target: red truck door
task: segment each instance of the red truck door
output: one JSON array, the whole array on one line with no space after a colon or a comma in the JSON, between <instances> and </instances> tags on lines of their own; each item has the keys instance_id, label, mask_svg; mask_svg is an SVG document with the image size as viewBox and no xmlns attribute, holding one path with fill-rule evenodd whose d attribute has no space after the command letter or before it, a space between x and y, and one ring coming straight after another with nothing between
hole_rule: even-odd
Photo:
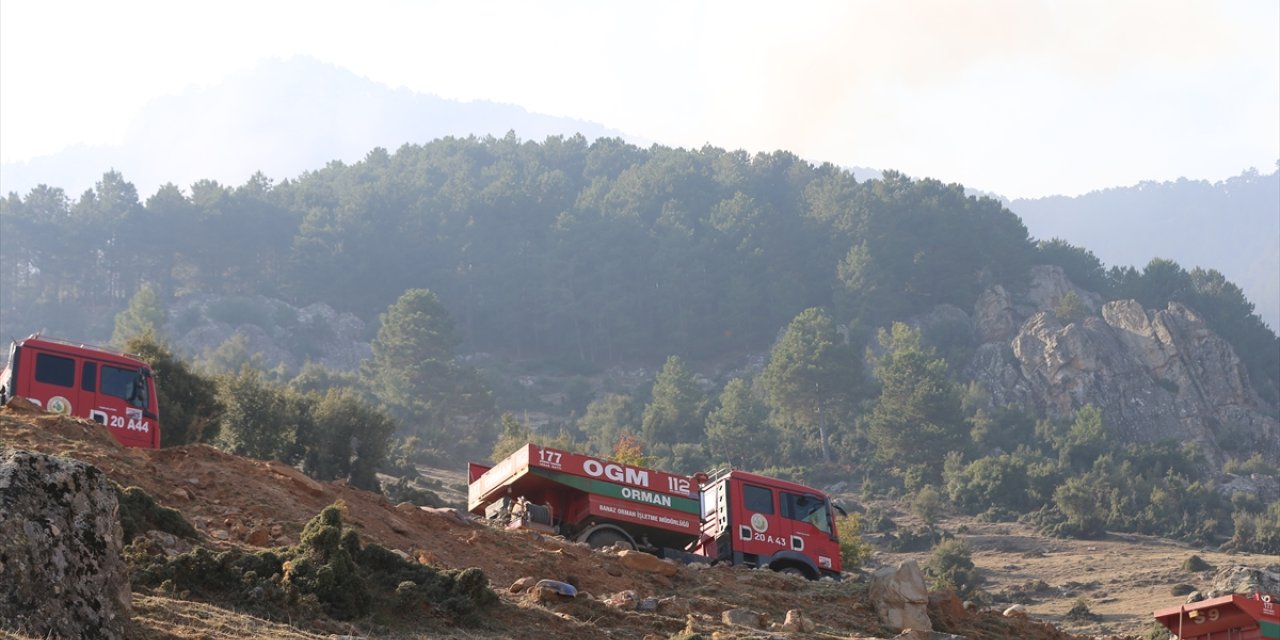
<instances>
[{"instance_id":1,"label":"red truck door","mask_svg":"<svg viewBox=\"0 0 1280 640\"><path fill-rule=\"evenodd\" d=\"M82 366L82 398L88 400L91 393L93 402L88 417L107 426L117 440L126 446L139 447L159 447L159 437L152 379L145 370L122 363L97 362L86 359ZM96 372L96 384L91 384L92 376Z\"/></svg>"},{"instance_id":2,"label":"red truck door","mask_svg":"<svg viewBox=\"0 0 1280 640\"><path fill-rule=\"evenodd\" d=\"M827 500L820 496L806 492L781 489L779 493L782 515L785 522L784 527L788 532L790 550L801 553L815 561L821 570L839 571L839 546L833 523L831 510Z\"/></svg>"},{"instance_id":3,"label":"red truck door","mask_svg":"<svg viewBox=\"0 0 1280 640\"><path fill-rule=\"evenodd\" d=\"M15 395L21 395L36 401L48 411L64 415L77 415L87 418L87 408L93 400L92 396L86 399L81 397L77 361L72 357L35 350L24 350L19 359L19 369L14 375Z\"/></svg>"}]
</instances>

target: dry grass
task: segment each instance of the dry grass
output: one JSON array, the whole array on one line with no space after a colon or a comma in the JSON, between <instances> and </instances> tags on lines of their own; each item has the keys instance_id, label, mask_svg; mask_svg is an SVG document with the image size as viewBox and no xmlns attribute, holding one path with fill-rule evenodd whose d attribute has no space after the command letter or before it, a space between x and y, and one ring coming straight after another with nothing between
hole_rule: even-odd
<instances>
[{"instance_id":1,"label":"dry grass","mask_svg":"<svg viewBox=\"0 0 1280 640\"><path fill-rule=\"evenodd\" d=\"M153 596L135 594L133 600L134 614L130 636L143 640L154 640L182 638L209 640L220 639L273 638L284 640L326 640L330 638L329 634L320 635L304 631L285 624L276 623L204 603Z\"/></svg>"}]
</instances>

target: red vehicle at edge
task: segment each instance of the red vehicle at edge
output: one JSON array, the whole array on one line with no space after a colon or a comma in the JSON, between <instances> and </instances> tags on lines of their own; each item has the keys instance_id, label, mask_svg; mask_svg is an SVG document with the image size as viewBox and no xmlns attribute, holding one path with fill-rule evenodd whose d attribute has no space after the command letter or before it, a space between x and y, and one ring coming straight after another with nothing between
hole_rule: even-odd
<instances>
[{"instance_id":1,"label":"red vehicle at edge","mask_svg":"<svg viewBox=\"0 0 1280 640\"><path fill-rule=\"evenodd\" d=\"M0 375L0 403L19 395L51 412L92 420L106 426L117 441L128 447L160 448L160 426L154 380L149 366L140 360L118 351L36 335L11 343L8 363Z\"/></svg>"},{"instance_id":2,"label":"red vehicle at edge","mask_svg":"<svg viewBox=\"0 0 1280 640\"><path fill-rule=\"evenodd\" d=\"M760 567L801 574L811 579L841 576L841 562L833 506L824 493L802 485L737 470L725 470L688 477L528 444L492 467L470 463L468 509L512 528L527 527L553 532L598 548L619 543L669 558Z\"/></svg>"}]
</instances>

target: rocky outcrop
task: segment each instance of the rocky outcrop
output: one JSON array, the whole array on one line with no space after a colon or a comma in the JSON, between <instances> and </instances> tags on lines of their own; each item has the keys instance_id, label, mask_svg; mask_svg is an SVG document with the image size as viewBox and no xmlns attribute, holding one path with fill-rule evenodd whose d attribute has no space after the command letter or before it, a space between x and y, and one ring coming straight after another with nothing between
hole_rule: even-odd
<instances>
[{"instance_id":1,"label":"rocky outcrop","mask_svg":"<svg viewBox=\"0 0 1280 640\"><path fill-rule=\"evenodd\" d=\"M27 451L8 449L0 451L0 618L7 628L38 637L67 638L123 638L127 621L131 613L131 596L126 567L121 554L123 540L115 488L99 469L81 462Z\"/></svg>"},{"instance_id":2,"label":"rocky outcrop","mask_svg":"<svg viewBox=\"0 0 1280 640\"><path fill-rule=\"evenodd\" d=\"M1030 282L1025 301L1032 311L1052 311L1071 293L1092 313L1096 313L1102 304L1102 297L1098 294L1079 288L1068 279L1061 267L1054 265L1037 265L1030 269ZM1023 309L1023 314L1027 315L1027 310Z\"/></svg>"},{"instance_id":3,"label":"rocky outcrop","mask_svg":"<svg viewBox=\"0 0 1280 640\"><path fill-rule=\"evenodd\" d=\"M260 296L245 298L203 295L182 298L170 312L171 319L166 325L180 351L198 356L214 350L237 334L244 337L246 351L261 359L261 366L267 370L282 365L294 373L309 360L334 370L351 371L372 354L365 323L352 313L339 313L326 304L318 303L299 308L279 300Z\"/></svg>"},{"instance_id":4,"label":"rocky outcrop","mask_svg":"<svg viewBox=\"0 0 1280 640\"><path fill-rule=\"evenodd\" d=\"M997 285L981 295L974 311L974 332L982 340L965 372L989 394L993 406L1017 405L1045 417L1066 418L1088 403L1100 409L1113 434L1122 442L1178 441L1197 444L1215 465L1221 461L1219 443L1226 439L1243 440L1232 444L1280 457L1280 425L1251 387L1245 367L1226 341L1212 332L1194 311L1176 302L1161 310L1147 310L1134 300L1119 300L1101 304L1097 295L1074 288L1057 267L1034 268L1029 292L1019 300ZM1090 312L1077 319L1059 319L1053 309L1067 294L1074 294Z\"/></svg>"},{"instance_id":5,"label":"rocky outcrop","mask_svg":"<svg viewBox=\"0 0 1280 640\"><path fill-rule=\"evenodd\" d=\"M933 627L927 611L929 596L921 570L915 561L907 561L896 567L885 567L878 570L873 574L869 589L869 596L880 621L887 626L898 631L909 629L921 631L931 631Z\"/></svg>"},{"instance_id":6,"label":"rocky outcrop","mask_svg":"<svg viewBox=\"0 0 1280 640\"><path fill-rule=\"evenodd\" d=\"M1208 597L1218 597L1223 595L1236 594L1262 593L1280 595L1280 565L1272 565L1264 567L1251 567L1238 565L1219 569L1215 574L1213 581L1213 587Z\"/></svg>"}]
</instances>

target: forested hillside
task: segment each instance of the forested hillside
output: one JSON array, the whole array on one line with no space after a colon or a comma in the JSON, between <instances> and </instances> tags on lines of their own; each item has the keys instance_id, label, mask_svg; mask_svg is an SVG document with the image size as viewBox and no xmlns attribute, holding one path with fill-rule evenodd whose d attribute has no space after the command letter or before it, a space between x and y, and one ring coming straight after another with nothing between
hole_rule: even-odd
<instances>
[{"instance_id":1,"label":"forested hillside","mask_svg":"<svg viewBox=\"0 0 1280 640\"><path fill-rule=\"evenodd\" d=\"M888 173L883 179L857 183L850 173L829 165L814 166L784 152L754 156L718 149L638 148L614 139L550 138L541 144L508 138L446 139L389 152L377 148L356 165L333 164L276 185L259 175L238 187L200 180L185 190L169 184L144 199L120 173L107 172L94 188L78 196L45 185L3 202L3 333L7 336L44 327L57 334L105 338L114 315L145 282L166 302L196 293L281 298L300 306L321 301L370 321L408 288L431 288L451 311L466 351L487 351L590 368L631 361L660 362L670 353L703 360L738 351L766 350L779 330L805 307L824 306L863 343L877 328L947 302L969 310L984 287L996 283L1022 289L1028 265L1040 262L1061 263L1081 286L1159 306L1176 299L1203 310L1235 345L1261 344L1274 335L1261 326L1238 288L1209 271L1190 279L1177 265L1161 262L1146 272L1123 269L1108 275L1087 250L1056 242L1039 248L1018 218L994 200L964 197L962 187ZM1252 347L1240 355L1267 358L1249 366L1263 388L1277 380L1275 355Z\"/></svg>"},{"instance_id":2,"label":"forested hillside","mask_svg":"<svg viewBox=\"0 0 1280 640\"><path fill-rule=\"evenodd\" d=\"M689 470L726 462L795 477L862 479L866 491L910 492L926 503L944 492L958 508L1000 516L1034 511L1047 528L1089 535L1109 527L1266 547L1280 525L1280 501L1262 491L1238 503L1210 486L1223 465L1275 476L1274 465L1251 454L1273 450L1280 382L1280 343L1238 287L1212 269L1186 270L1170 260L1107 267L1086 248L1032 238L1020 219L994 199L965 196L964 187L890 173L861 183L843 168L806 163L792 154L634 146L616 139L549 138L539 143L506 138L449 138L370 153L352 166L338 162L277 184L260 175L237 187L203 180L185 189L169 184L144 199L120 173L110 172L78 198L46 185L0 202L1 333L13 337L39 329L88 340L125 339L151 327L178 336L212 315L228 326L271 328L307 357L335 341L334 329L263 299L302 307L321 303L361 321L371 354L358 371L261 371L244 335L204 358L222 362L217 401L181 390L208 414L171 427L185 440L217 440L238 453L299 462L310 472L372 484L371 469L385 459L402 468L425 449L442 459L534 438ZM498 375L530 371L580 377L558 393L563 413L543 432L511 412L512 394L538 387L531 378L496 388ZM350 442L353 425L368 423L402 439L349 454L335 455L329 444ZM588 384L586 378L617 367L662 369L625 389ZM343 408L375 401L395 422ZM143 342L155 359L173 358L163 347ZM471 365L493 360L486 374Z\"/></svg>"}]
</instances>

